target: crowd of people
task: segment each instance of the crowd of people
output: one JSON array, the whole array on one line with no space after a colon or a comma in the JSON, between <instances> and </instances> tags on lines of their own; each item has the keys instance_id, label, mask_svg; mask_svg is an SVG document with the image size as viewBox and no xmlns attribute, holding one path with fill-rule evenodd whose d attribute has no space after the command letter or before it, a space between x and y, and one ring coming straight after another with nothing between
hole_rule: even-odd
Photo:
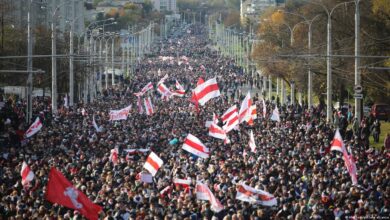
<instances>
[{"instance_id":1,"label":"crowd of people","mask_svg":"<svg viewBox=\"0 0 390 220\"><path fill-rule=\"evenodd\" d=\"M204 121L210 121L214 113L220 117L229 107L235 104L239 107L245 94L240 90L245 83L260 88L260 80L252 80L230 59L221 57L209 47L205 28L200 25L192 25L178 38L171 38L158 45L154 56L143 59L128 84L111 88L105 91L92 103L81 103L69 108L62 107L56 116L50 116L50 106L38 99L34 105L34 116L39 116L43 122L43 129L29 139L22 139L23 102L6 101L1 111L1 130L4 136L0 160L0 219L83 219L79 212L47 201L44 196L50 168L55 167L92 201L103 208L99 216L103 219L170 219L184 220L211 219L231 220L288 219L344 219L375 218L388 219L390 215L390 135L381 149L370 147L363 135L365 124L341 127L345 145L357 164L358 184L353 186L340 152L329 150L337 125L326 124L324 108L314 107L279 105L281 122L268 120L277 103L271 100L265 101L267 113L263 118L259 112L263 108L260 94L251 94L259 115L252 126L242 122L239 128L228 133L230 143L209 136ZM137 98L134 94L151 81L154 85L168 73L164 84L174 90L176 80L186 88L186 97L174 97L165 101L155 89L144 95L150 97L155 108L152 115L140 114L137 107ZM200 76L205 80L216 77L222 95L211 100L197 110L191 100L191 90L195 88ZM249 186L269 192L277 198L277 206L266 206L236 200L237 182L243 182ZM195 157L182 149L183 142L189 132L199 138L210 150L210 158L204 159ZM137 174L148 172L142 168L150 151L157 154L164 162L151 183L142 182ZM197 180L206 184L225 208L219 212L212 212L209 201L197 200L194 188ZM29 187L22 187L20 171L24 160L36 175ZM129 116L126 120L109 121L108 110L123 108L132 104ZM191 178L192 182L188 191L175 186L169 193L162 195L161 191L172 184L173 178ZM119 162L115 166L109 158L110 151L115 148L119 150ZM253 131L257 150L252 153L248 145L249 131ZM149 149L149 151L130 154L125 149ZM92 124L93 116L103 131L97 132ZM175 58L171 60L162 60L161 56Z\"/></svg>"}]
</instances>

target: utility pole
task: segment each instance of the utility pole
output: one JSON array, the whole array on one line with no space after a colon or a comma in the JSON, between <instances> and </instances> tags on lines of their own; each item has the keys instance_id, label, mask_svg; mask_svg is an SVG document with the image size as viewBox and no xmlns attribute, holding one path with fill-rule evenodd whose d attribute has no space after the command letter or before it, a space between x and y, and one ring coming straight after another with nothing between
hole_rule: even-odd
<instances>
[{"instance_id":1,"label":"utility pole","mask_svg":"<svg viewBox=\"0 0 390 220\"><path fill-rule=\"evenodd\" d=\"M361 0L355 0L355 94L359 93L359 90L361 90L361 81L360 62L360 14L359 1ZM361 116L362 116L361 112L362 106L362 99L359 99L356 95L355 97L355 116L357 119L359 124L360 124ZM360 91L360 95L361 93L362 91Z\"/></svg>"},{"instance_id":2,"label":"utility pole","mask_svg":"<svg viewBox=\"0 0 390 220\"><path fill-rule=\"evenodd\" d=\"M33 0L29 0L28 4L27 23L27 29L28 35L27 40L28 44L27 49L28 56L27 57L27 70L28 74L27 87L27 100L26 119L26 124L29 124L31 120L32 116L32 96L33 78L32 67L33 63L32 56L32 41L31 20L31 5Z\"/></svg>"},{"instance_id":3,"label":"utility pole","mask_svg":"<svg viewBox=\"0 0 390 220\"><path fill-rule=\"evenodd\" d=\"M51 30L52 28L51 39L52 37L51 43L52 41L52 95L51 99L52 103L52 114L56 115L57 113L58 106L57 105L57 74L56 67L57 69L56 60L56 23L55 12L54 15L52 19Z\"/></svg>"},{"instance_id":4,"label":"utility pole","mask_svg":"<svg viewBox=\"0 0 390 220\"><path fill-rule=\"evenodd\" d=\"M112 44L111 48L112 46L111 50L112 48L112 52L111 56L112 54L111 60L112 58L111 62L112 68L112 86L116 85L115 84L115 76L114 61L114 57L115 47L114 49L115 43L115 38L113 35L112 40Z\"/></svg>"},{"instance_id":5,"label":"utility pole","mask_svg":"<svg viewBox=\"0 0 390 220\"><path fill-rule=\"evenodd\" d=\"M331 38L331 14L328 15L327 30L327 76L327 122L330 123L332 122L332 79L331 60L331 52L332 48L331 43L332 43Z\"/></svg>"},{"instance_id":6,"label":"utility pole","mask_svg":"<svg viewBox=\"0 0 390 220\"><path fill-rule=\"evenodd\" d=\"M74 52L73 41L74 23L75 22L74 19L71 23L71 26L69 34L70 39L69 58L70 59L69 64L69 104L71 107L74 105L74 62Z\"/></svg>"}]
</instances>

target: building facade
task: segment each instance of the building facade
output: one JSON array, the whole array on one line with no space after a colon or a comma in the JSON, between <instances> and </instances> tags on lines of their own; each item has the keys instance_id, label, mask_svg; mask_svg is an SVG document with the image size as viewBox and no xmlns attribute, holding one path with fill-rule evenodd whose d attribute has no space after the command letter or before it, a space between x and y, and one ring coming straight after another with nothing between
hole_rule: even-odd
<instances>
[{"instance_id":1,"label":"building facade","mask_svg":"<svg viewBox=\"0 0 390 220\"><path fill-rule=\"evenodd\" d=\"M154 10L161 11L165 11L172 12L176 13L177 9L177 4L176 0L153 0L153 6Z\"/></svg>"}]
</instances>

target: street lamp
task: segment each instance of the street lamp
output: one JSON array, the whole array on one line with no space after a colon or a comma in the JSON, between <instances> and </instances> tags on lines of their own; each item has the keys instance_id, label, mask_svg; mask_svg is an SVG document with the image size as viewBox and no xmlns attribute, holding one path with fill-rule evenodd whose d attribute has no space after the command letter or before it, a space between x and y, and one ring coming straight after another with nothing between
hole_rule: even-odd
<instances>
[{"instance_id":1,"label":"street lamp","mask_svg":"<svg viewBox=\"0 0 390 220\"><path fill-rule=\"evenodd\" d=\"M56 60L56 18L58 10L64 5L70 3L68 2L64 2L56 7L52 13L52 22L51 27L52 31L51 35L52 51L52 98L51 96L52 104L52 114L57 114L58 107L57 104L57 76L56 67L57 69Z\"/></svg>"},{"instance_id":2,"label":"street lamp","mask_svg":"<svg viewBox=\"0 0 390 220\"><path fill-rule=\"evenodd\" d=\"M338 4L335 6L330 10L323 4L319 2L314 2L310 1L309 3L315 4L320 6L323 8L327 15L327 104L327 122L330 123L332 122L332 75L331 64L332 66L331 59L332 48L331 29L331 16L335 9L341 5L345 5L349 3L356 2L354 1L342 2Z\"/></svg>"}]
</instances>

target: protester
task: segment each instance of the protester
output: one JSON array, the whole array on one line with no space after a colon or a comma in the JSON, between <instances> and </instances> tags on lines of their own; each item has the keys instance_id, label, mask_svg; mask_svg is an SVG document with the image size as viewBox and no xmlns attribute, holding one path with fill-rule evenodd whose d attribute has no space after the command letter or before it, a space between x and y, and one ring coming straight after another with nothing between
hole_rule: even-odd
<instances>
[{"instance_id":1,"label":"protester","mask_svg":"<svg viewBox=\"0 0 390 220\"><path fill-rule=\"evenodd\" d=\"M342 153L328 150L336 128L327 123L323 108L303 108L296 106L278 106L280 122L269 120L276 104L265 100L266 115L262 117L263 105L261 98L255 100L258 116L251 126L244 122L227 134L231 143L209 136L205 123L213 118L213 112L220 117L234 103L239 108L246 92L242 91L244 84L257 90L262 83L255 82L229 59L221 57L209 46L205 28L196 23L184 31L180 38L171 38L153 49L157 56L143 59L127 85L110 88L92 103L85 103L69 109L64 108L54 117L49 117L50 106L42 100L36 100L34 107L34 118L39 115L43 122L42 129L22 144L10 140L1 148L0 169L0 215L5 219L82 219L80 212L45 200L46 187L51 166L59 171L93 202L102 207L100 219L285 219L342 219L371 216L388 218L390 210L389 135L386 140L386 148L376 149L369 147L358 134L358 129L353 128L354 135L344 140L345 147L356 162L358 185L352 185L351 178L344 164ZM196 107L191 101L192 92L201 76L205 81L216 76L221 96L212 99L203 106ZM276 198L277 204L270 206L245 202L235 199L240 181L257 190L269 192ZM196 136L210 151L210 158L203 159L183 150L182 146L188 134ZM163 162L150 183L141 182L140 176L149 172L143 168L147 157L152 150ZM1 111L11 120L11 124L2 124L4 133L11 134L24 119L16 114L20 108L9 102ZM223 206L222 211L216 212L210 201L198 200L196 194L196 180L204 183ZM157 83L168 73L167 79L162 83L174 92L177 80L187 92L184 97L174 96L165 101L157 90ZM142 107L145 112L144 98L150 97L153 108L151 115L140 114L137 94L150 81L155 88L146 92L140 98ZM127 120L110 121L109 111L125 108L132 104ZM24 160L35 176L27 186L22 185L20 172ZM253 131L256 151L252 152L248 144L250 131ZM192 178L189 186L173 184L174 179L183 179ZM113 148L118 148L118 161L114 162L110 155ZM100 131L95 130L93 120ZM220 119L217 125L223 127Z\"/></svg>"}]
</instances>

